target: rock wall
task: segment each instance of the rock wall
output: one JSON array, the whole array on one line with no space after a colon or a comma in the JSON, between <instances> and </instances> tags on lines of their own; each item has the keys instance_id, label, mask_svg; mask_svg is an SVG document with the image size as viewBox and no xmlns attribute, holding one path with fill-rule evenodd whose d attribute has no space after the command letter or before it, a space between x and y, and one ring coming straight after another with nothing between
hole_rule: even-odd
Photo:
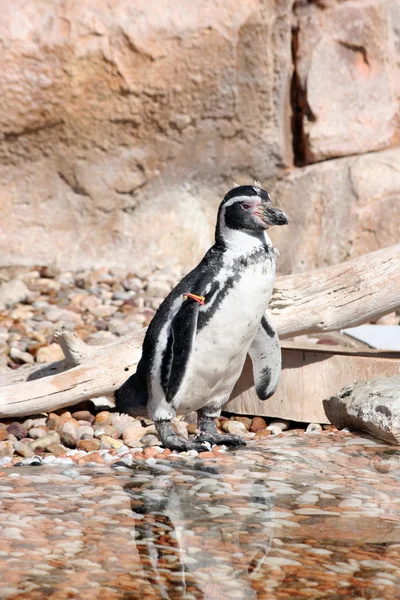
<instances>
[{"instance_id":1,"label":"rock wall","mask_svg":"<svg viewBox=\"0 0 400 600\"><path fill-rule=\"evenodd\" d=\"M398 153L400 78L400 0L301 1L285 0L176 0L173 4L163 0L71 0L67 2L3 0L0 21L2 64L0 79L0 264L55 264L68 269L104 265L149 272L156 265L181 264L185 270L195 263L212 240L216 206L233 181L246 182L255 178L271 189L277 204L288 209L291 228L273 234L282 251L281 270L287 272L332 263L397 241L400 228L400 179L396 160Z\"/></svg>"}]
</instances>

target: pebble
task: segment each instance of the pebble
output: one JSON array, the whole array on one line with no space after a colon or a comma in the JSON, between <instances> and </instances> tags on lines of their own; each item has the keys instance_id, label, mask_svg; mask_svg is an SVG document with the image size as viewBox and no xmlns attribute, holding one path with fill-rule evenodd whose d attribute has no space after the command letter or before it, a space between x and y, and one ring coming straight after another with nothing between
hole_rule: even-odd
<instances>
[{"instance_id":1,"label":"pebble","mask_svg":"<svg viewBox=\"0 0 400 600\"><path fill-rule=\"evenodd\" d=\"M287 430L290 426L290 421L286 420L271 420L269 424L269 426L278 427L283 431Z\"/></svg>"},{"instance_id":2,"label":"pebble","mask_svg":"<svg viewBox=\"0 0 400 600\"><path fill-rule=\"evenodd\" d=\"M17 440L13 442L13 446L17 454L23 457L33 457L35 453L34 452L29 445L26 444Z\"/></svg>"},{"instance_id":3,"label":"pebble","mask_svg":"<svg viewBox=\"0 0 400 600\"><path fill-rule=\"evenodd\" d=\"M320 424L316 423L310 423L307 427L305 431L306 434L316 434L321 433L322 429L322 427Z\"/></svg>"},{"instance_id":4,"label":"pebble","mask_svg":"<svg viewBox=\"0 0 400 600\"><path fill-rule=\"evenodd\" d=\"M277 425L272 424L267 427L267 430L271 432L271 434L278 435L282 433L282 429Z\"/></svg>"},{"instance_id":5,"label":"pebble","mask_svg":"<svg viewBox=\"0 0 400 600\"><path fill-rule=\"evenodd\" d=\"M240 435L247 434L247 430L244 424L240 422L236 421L224 421L226 422L222 423L222 427L221 427L224 432L236 435Z\"/></svg>"}]
</instances>

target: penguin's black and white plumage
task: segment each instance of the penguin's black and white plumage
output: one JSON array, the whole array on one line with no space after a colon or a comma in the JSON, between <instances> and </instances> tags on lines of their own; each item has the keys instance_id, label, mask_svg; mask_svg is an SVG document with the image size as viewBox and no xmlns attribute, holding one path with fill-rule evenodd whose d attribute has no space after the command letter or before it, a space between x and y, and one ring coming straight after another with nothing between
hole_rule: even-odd
<instances>
[{"instance_id":1,"label":"penguin's black and white plumage","mask_svg":"<svg viewBox=\"0 0 400 600\"><path fill-rule=\"evenodd\" d=\"M163 445L173 450L205 449L205 442L236 445L244 443L239 436L218 434L214 421L227 401L241 372L248 352L252 360L256 392L260 399L265 400L273 394L278 383L281 367L281 353L278 337L265 313L272 293L275 278L276 252L266 232L269 226L287 224L287 217L282 211L272 206L269 194L256 184L251 186L238 186L228 192L219 206L214 244L208 251L197 267L184 277L161 304L149 326L144 340L142 355L135 374L130 377L115 394L118 411L138 416L150 416L154 421ZM170 421L177 414L183 414L197 410L200 435L193 441L178 438Z\"/></svg>"}]
</instances>

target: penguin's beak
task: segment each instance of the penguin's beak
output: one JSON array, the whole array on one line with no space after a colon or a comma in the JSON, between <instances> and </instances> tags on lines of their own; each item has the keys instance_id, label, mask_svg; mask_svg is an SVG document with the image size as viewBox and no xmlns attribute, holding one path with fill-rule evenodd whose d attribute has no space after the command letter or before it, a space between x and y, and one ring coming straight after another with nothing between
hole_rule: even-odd
<instances>
[{"instance_id":1,"label":"penguin's beak","mask_svg":"<svg viewBox=\"0 0 400 600\"><path fill-rule=\"evenodd\" d=\"M288 224L288 219L285 213L281 210L272 206L269 202L262 205L262 219L266 224L271 226L273 225L277 225L279 226Z\"/></svg>"}]
</instances>

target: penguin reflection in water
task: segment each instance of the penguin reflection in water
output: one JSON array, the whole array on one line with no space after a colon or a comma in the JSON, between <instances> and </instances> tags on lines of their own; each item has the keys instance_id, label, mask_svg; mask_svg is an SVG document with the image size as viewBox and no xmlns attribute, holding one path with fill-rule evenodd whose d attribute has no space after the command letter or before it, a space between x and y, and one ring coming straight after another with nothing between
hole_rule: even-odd
<instances>
[{"instance_id":1,"label":"penguin reflection in water","mask_svg":"<svg viewBox=\"0 0 400 600\"><path fill-rule=\"evenodd\" d=\"M272 293L275 276L276 252L266 232L269 226L287 224L287 216L272 204L269 194L257 184L250 186L238 186L228 192L219 206L214 243L197 267L182 279L161 304L148 328L143 345L142 356L135 372L115 394L117 410L136 416L148 416L153 419L162 444L171 450L184 451L192 449L200 451L207 448L207 444L241 445L245 443L239 436L219 433L214 421L227 401L241 372L248 352L252 360L256 394L264 401L276 391L281 368L281 352L277 335L265 314ZM178 414L183 414L197 410L199 435L192 441L177 437L170 420Z\"/></svg>"}]
</instances>

